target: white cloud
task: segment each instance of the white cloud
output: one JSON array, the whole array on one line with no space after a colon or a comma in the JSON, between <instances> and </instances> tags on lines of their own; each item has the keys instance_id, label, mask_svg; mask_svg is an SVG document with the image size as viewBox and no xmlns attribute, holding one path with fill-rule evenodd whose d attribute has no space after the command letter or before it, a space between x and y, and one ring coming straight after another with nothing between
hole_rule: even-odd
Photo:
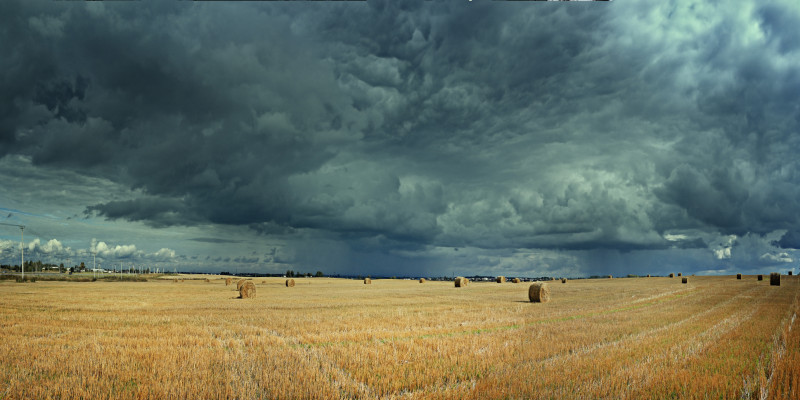
<instances>
[{"instance_id":1,"label":"white cloud","mask_svg":"<svg viewBox=\"0 0 800 400\"><path fill-rule=\"evenodd\" d=\"M89 251L100 257L107 258L128 258L138 256L141 252L137 251L136 245L131 244L127 245L117 245L112 247L104 242L99 242L93 239Z\"/></svg>"},{"instance_id":2,"label":"white cloud","mask_svg":"<svg viewBox=\"0 0 800 400\"><path fill-rule=\"evenodd\" d=\"M689 238L687 235L681 234L666 234L663 236L666 240L671 241L680 241L685 240Z\"/></svg>"},{"instance_id":3,"label":"white cloud","mask_svg":"<svg viewBox=\"0 0 800 400\"><path fill-rule=\"evenodd\" d=\"M758 257L762 260L775 262L780 263L789 263L795 261L787 252L783 252L778 254L770 253L765 253Z\"/></svg>"},{"instance_id":4,"label":"white cloud","mask_svg":"<svg viewBox=\"0 0 800 400\"><path fill-rule=\"evenodd\" d=\"M729 247L725 247L725 248L713 250L716 258L719 259L727 259L731 258L731 248Z\"/></svg>"},{"instance_id":5,"label":"white cloud","mask_svg":"<svg viewBox=\"0 0 800 400\"><path fill-rule=\"evenodd\" d=\"M175 251L167 248L162 248L156 252L151 254L147 254L145 257L152 261L170 261L176 257Z\"/></svg>"}]
</instances>

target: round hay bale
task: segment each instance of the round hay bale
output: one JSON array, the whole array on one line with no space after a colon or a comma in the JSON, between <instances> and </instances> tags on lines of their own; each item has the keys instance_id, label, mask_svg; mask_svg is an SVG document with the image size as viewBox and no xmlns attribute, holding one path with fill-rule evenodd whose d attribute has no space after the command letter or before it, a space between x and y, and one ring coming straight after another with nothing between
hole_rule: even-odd
<instances>
[{"instance_id":1,"label":"round hay bale","mask_svg":"<svg viewBox=\"0 0 800 400\"><path fill-rule=\"evenodd\" d=\"M422 278L420 278L419 281L419 283L425 283L426 281L426 279Z\"/></svg>"},{"instance_id":2,"label":"round hay bale","mask_svg":"<svg viewBox=\"0 0 800 400\"><path fill-rule=\"evenodd\" d=\"M293 287L295 286L295 282L294 279L287 279L285 282L285 286L288 287Z\"/></svg>"},{"instance_id":3,"label":"round hay bale","mask_svg":"<svg viewBox=\"0 0 800 400\"><path fill-rule=\"evenodd\" d=\"M742 279L742 275L743 274L739 273L737 275L737 280L741 280Z\"/></svg>"},{"instance_id":4,"label":"round hay bale","mask_svg":"<svg viewBox=\"0 0 800 400\"><path fill-rule=\"evenodd\" d=\"M466 278L462 277L456 277L454 283L456 288L462 287L466 287L468 282L468 281Z\"/></svg>"},{"instance_id":5,"label":"round hay bale","mask_svg":"<svg viewBox=\"0 0 800 400\"><path fill-rule=\"evenodd\" d=\"M241 287L245 284L246 280L242 279L238 281L237 282L237 289L235 290L241 290Z\"/></svg>"},{"instance_id":6,"label":"round hay bale","mask_svg":"<svg viewBox=\"0 0 800 400\"><path fill-rule=\"evenodd\" d=\"M513 278L512 281L512 283L519 283L522 281L518 278Z\"/></svg>"},{"instance_id":7,"label":"round hay bale","mask_svg":"<svg viewBox=\"0 0 800 400\"><path fill-rule=\"evenodd\" d=\"M239 290L240 296L240 298L245 299L250 298L254 298L256 294L256 288L252 281L246 281L242 285Z\"/></svg>"},{"instance_id":8,"label":"round hay bale","mask_svg":"<svg viewBox=\"0 0 800 400\"><path fill-rule=\"evenodd\" d=\"M678 273L677 276L680 277L682 276L682 273Z\"/></svg>"},{"instance_id":9,"label":"round hay bale","mask_svg":"<svg viewBox=\"0 0 800 400\"><path fill-rule=\"evenodd\" d=\"M682 279L682 283L685 284L689 283L688 282L688 278L687 277L683 277Z\"/></svg>"},{"instance_id":10,"label":"round hay bale","mask_svg":"<svg viewBox=\"0 0 800 400\"><path fill-rule=\"evenodd\" d=\"M173 279L173 283L178 283L178 279Z\"/></svg>"},{"instance_id":11,"label":"round hay bale","mask_svg":"<svg viewBox=\"0 0 800 400\"><path fill-rule=\"evenodd\" d=\"M757 278L758 281L762 281L763 279L763 275L758 275Z\"/></svg>"},{"instance_id":12,"label":"round hay bale","mask_svg":"<svg viewBox=\"0 0 800 400\"><path fill-rule=\"evenodd\" d=\"M232 283L232 279L230 278L226 278L225 281L226 286L228 286Z\"/></svg>"},{"instance_id":13,"label":"round hay bale","mask_svg":"<svg viewBox=\"0 0 800 400\"><path fill-rule=\"evenodd\" d=\"M669 276L671 278L675 277L674 276L674 273L670 273Z\"/></svg>"},{"instance_id":14,"label":"round hay bale","mask_svg":"<svg viewBox=\"0 0 800 400\"><path fill-rule=\"evenodd\" d=\"M210 279L206 278L205 281L206 283L210 283L211 282Z\"/></svg>"},{"instance_id":15,"label":"round hay bale","mask_svg":"<svg viewBox=\"0 0 800 400\"><path fill-rule=\"evenodd\" d=\"M561 280L562 284L563 284L567 283L567 279L566 278L562 278Z\"/></svg>"},{"instance_id":16,"label":"round hay bale","mask_svg":"<svg viewBox=\"0 0 800 400\"><path fill-rule=\"evenodd\" d=\"M372 283L371 278L364 278L364 284L370 284Z\"/></svg>"},{"instance_id":17,"label":"round hay bale","mask_svg":"<svg viewBox=\"0 0 800 400\"><path fill-rule=\"evenodd\" d=\"M506 278L503 276L497 276L496 279L496 283L504 283L506 282Z\"/></svg>"},{"instance_id":18,"label":"round hay bale","mask_svg":"<svg viewBox=\"0 0 800 400\"><path fill-rule=\"evenodd\" d=\"M791 271L788 271L788 274L786 275L791 276L793 275L793 271L789 270Z\"/></svg>"},{"instance_id":19,"label":"round hay bale","mask_svg":"<svg viewBox=\"0 0 800 400\"><path fill-rule=\"evenodd\" d=\"M613 279L613 276L612 275L608 275L607 278L609 279Z\"/></svg>"},{"instance_id":20,"label":"round hay bale","mask_svg":"<svg viewBox=\"0 0 800 400\"><path fill-rule=\"evenodd\" d=\"M652 276L649 274L647 274L648 279L650 277Z\"/></svg>"},{"instance_id":21,"label":"round hay bale","mask_svg":"<svg viewBox=\"0 0 800 400\"><path fill-rule=\"evenodd\" d=\"M550 301L550 293L549 288L547 284L542 282L536 282L529 287L529 298L530 302L537 302L544 303Z\"/></svg>"},{"instance_id":22,"label":"round hay bale","mask_svg":"<svg viewBox=\"0 0 800 400\"><path fill-rule=\"evenodd\" d=\"M263 284L265 284L268 283L264 280L263 279L261 283Z\"/></svg>"},{"instance_id":23,"label":"round hay bale","mask_svg":"<svg viewBox=\"0 0 800 400\"><path fill-rule=\"evenodd\" d=\"M781 282L781 277L780 273L776 272L774 272L770 274L770 285L773 286L780 286Z\"/></svg>"}]
</instances>

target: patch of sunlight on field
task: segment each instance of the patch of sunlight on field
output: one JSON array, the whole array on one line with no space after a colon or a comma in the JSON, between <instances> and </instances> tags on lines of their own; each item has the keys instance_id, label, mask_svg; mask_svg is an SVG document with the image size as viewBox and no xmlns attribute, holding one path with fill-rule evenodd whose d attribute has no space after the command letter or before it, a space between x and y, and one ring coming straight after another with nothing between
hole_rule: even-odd
<instances>
[{"instance_id":1,"label":"patch of sunlight on field","mask_svg":"<svg viewBox=\"0 0 800 400\"><path fill-rule=\"evenodd\" d=\"M140 282L0 282L0 399L59 398L238 398L242 399L363 398L453 399L474 398L798 398L798 298L800 283L796 277L783 276L780 288L753 277L690 277L687 285L678 278L640 278L550 281L551 303L529 303L527 295L528 284L474 282L457 289L452 282L379 280L365 286L362 281L324 278L295 278L296 286L288 289L281 278L252 278L258 292L254 299L237 299L236 280L228 287L223 278L184 276Z\"/></svg>"}]
</instances>

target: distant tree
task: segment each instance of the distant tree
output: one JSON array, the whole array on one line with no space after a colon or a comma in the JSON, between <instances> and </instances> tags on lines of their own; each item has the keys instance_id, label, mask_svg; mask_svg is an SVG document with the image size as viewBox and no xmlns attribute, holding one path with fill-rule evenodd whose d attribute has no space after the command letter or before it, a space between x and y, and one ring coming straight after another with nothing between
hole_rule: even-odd
<instances>
[{"instance_id":1,"label":"distant tree","mask_svg":"<svg viewBox=\"0 0 800 400\"><path fill-rule=\"evenodd\" d=\"M311 277L311 273L308 272L304 275L307 277Z\"/></svg>"},{"instance_id":2,"label":"distant tree","mask_svg":"<svg viewBox=\"0 0 800 400\"><path fill-rule=\"evenodd\" d=\"M86 268L84 262L81 262L80 264L79 271L85 271Z\"/></svg>"},{"instance_id":3,"label":"distant tree","mask_svg":"<svg viewBox=\"0 0 800 400\"><path fill-rule=\"evenodd\" d=\"M321 271L317 271L315 275L315 277L323 277L323 272Z\"/></svg>"}]
</instances>

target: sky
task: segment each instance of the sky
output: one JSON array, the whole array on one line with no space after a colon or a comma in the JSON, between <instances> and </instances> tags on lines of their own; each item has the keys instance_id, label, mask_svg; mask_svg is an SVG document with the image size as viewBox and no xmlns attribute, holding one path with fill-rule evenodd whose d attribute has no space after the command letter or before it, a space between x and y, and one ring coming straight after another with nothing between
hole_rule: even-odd
<instances>
[{"instance_id":1,"label":"sky","mask_svg":"<svg viewBox=\"0 0 800 400\"><path fill-rule=\"evenodd\" d=\"M522 2L460 1L278 2L200 2L170 1L102 2L3 0L0 7L0 223L24 225L25 259L91 265L95 253L100 266L129 265L198 272L280 273L287 270L375 276L557 276L764 273L797 269L800 241L800 3L795 0L703 1ZM0 264L19 263L20 228L0 224Z\"/></svg>"}]
</instances>

